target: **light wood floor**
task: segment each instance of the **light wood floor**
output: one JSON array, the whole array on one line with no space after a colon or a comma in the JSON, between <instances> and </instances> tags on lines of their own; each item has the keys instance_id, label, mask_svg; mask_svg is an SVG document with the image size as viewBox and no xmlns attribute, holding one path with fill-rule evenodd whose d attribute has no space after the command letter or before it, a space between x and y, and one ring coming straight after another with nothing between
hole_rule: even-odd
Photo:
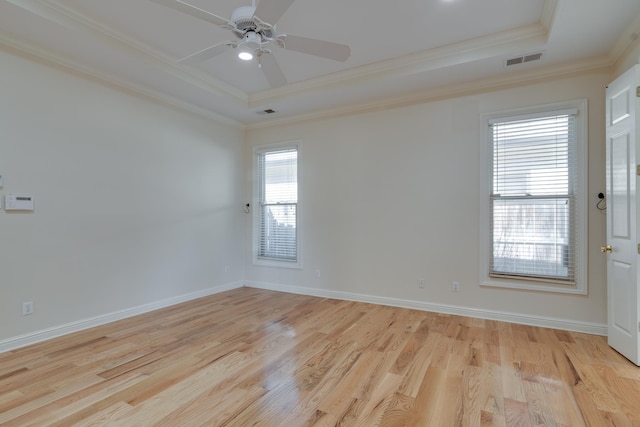
<instances>
[{"instance_id":1,"label":"light wood floor","mask_svg":"<svg viewBox=\"0 0 640 427\"><path fill-rule=\"evenodd\" d=\"M171 307L0 355L0 426L56 425L173 426L251 426L480 426L640 426L640 370L608 347L603 337L396 308L243 288Z\"/></svg>"}]
</instances>

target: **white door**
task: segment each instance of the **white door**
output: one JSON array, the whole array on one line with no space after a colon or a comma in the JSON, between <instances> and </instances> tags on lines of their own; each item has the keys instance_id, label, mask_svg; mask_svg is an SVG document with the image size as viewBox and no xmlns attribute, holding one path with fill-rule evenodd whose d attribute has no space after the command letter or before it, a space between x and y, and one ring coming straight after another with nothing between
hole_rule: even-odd
<instances>
[{"instance_id":1,"label":"white door","mask_svg":"<svg viewBox=\"0 0 640 427\"><path fill-rule=\"evenodd\" d=\"M640 66L636 65L608 86L606 93L606 163L607 213L607 243L602 249L607 255L608 325L608 339L609 345L640 367L640 279L638 275L638 260L640 249L640 236L638 232L639 219L637 206L639 205L637 185L640 179L638 164L639 144L637 126L639 110L637 92L639 84Z\"/></svg>"}]
</instances>

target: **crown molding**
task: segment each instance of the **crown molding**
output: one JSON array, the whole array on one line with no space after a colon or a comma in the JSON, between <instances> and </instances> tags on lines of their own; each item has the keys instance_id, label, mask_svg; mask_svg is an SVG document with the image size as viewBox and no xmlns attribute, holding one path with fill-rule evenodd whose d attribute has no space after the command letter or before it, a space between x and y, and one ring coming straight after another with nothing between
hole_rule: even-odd
<instances>
[{"instance_id":1,"label":"crown molding","mask_svg":"<svg viewBox=\"0 0 640 427\"><path fill-rule=\"evenodd\" d=\"M557 7L557 0L545 0L543 6L540 20L540 24L545 30L548 36L552 28L555 20Z\"/></svg>"},{"instance_id":2,"label":"crown molding","mask_svg":"<svg viewBox=\"0 0 640 427\"><path fill-rule=\"evenodd\" d=\"M542 24L538 23L523 27L472 39L457 43L357 67L340 72L337 72L249 95L249 108L253 108L303 94L338 88L362 82L392 77L406 76L496 56L503 56L511 53L532 50L545 44L549 34Z\"/></svg>"},{"instance_id":3,"label":"crown molding","mask_svg":"<svg viewBox=\"0 0 640 427\"><path fill-rule=\"evenodd\" d=\"M19 39L0 33L0 49L4 51L63 71L127 93L131 95L137 96L182 110L222 124L238 128L243 128L244 124L219 114L155 90L143 87L118 78L70 59L43 49L37 46Z\"/></svg>"},{"instance_id":4,"label":"crown molding","mask_svg":"<svg viewBox=\"0 0 640 427\"><path fill-rule=\"evenodd\" d=\"M557 11L557 0L545 0L539 22L523 27L374 63L252 94L248 94L205 73L182 66L172 58L117 31L73 10L56 0L8 0L6 1L64 27L92 35L116 48L135 55L159 67L165 72L208 92L229 99L249 109L311 93L338 89L355 84L393 77L400 77L493 57L500 57L541 48L546 45ZM53 54L26 42L0 34L0 47L58 66L68 71L98 80L121 89L239 128L252 130L392 108L508 88L520 84L526 84L599 69L608 69L631 47L640 41L632 36L640 31L640 15L617 42L609 58L598 58L562 66L554 66L511 75L504 75L436 88L393 97L386 97L338 108L334 108L251 124L246 124L136 83L128 82L60 55Z\"/></svg>"},{"instance_id":5,"label":"crown molding","mask_svg":"<svg viewBox=\"0 0 640 427\"><path fill-rule=\"evenodd\" d=\"M307 94L336 89L355 84L393 77L400 77L440 69L454 65L538 49L546 44L555 13L557 0L545 0L539 22L523 27L472 39L453 44L382 61L327 75L252 94L248 94L213 77L206 73L180 65L172 58L150 47L63 4L58 0L6 0L13 4L65 28L83 32L97 38L121 51L132 54L156 66L163 71L207 92L224 97L245 108L254 108ZM130 90L167 101L167 96L155 91L142 88L137 84L126 83L119 79L93 69L87 71L85 67L81 67L89 74L104 79ZM173 98L169 101L175 105L179 103L183 109L188 103ZM49 55L48 61L60 62ZM69 61L64 59L63 64L69 68ZM205 109L194 107L202 113Z\"/></svg>"},{"instance_id":6,"label":"crown molding","mask_svg":"<svg viewBox=\"0 0 640 427\"><path fill-rule=\"evenodd\" d=\"M609 57L599 57L573 63L543 68L536 68L529 71L511 75L502 75L459 84L454 84L442 87L434 88L395 97L387 97L341 108L335 108L287 117L266 122L247 125L245 130L250 131L310 122L397 108L459 97L469 96L517 87L526 84L533 84L585 73L598 71L611 72L612 64Z\"/></svg>"},{"instance_id":7,"label":"crown molding","mask_svg":"<svg viewBox=\"0 0 640 427\"><path fill-rule=\"evenodd\" d=\"M625 30L615 43L610 55L611 62L618 62L625 54L627 52L635 46L640 44L640 13Z\"/></svg>"},{"instance_id":8,"label":"crown molding","mask_svg":"<svg viewBox=\"0 0 640 427\"><path fill-rule=\"evenodd\" d=\"M408 75L432 70L475 60L526 50L546 43L555 18L557 6L557 0L545 0L539 22L523 27L469 40L400 57L382 61L327 75L291 84L280 88L272 89L249 95L249 108L254 108L301 94L341 87L366 80L371 80L394 76Z\"/></svg>"},{"instance_id":9,"label":"crown molding","mask_svg":"<svg viewBox=\"0 0 640 427\"><path fill-rule=\"evenodd\" d=\"M52 0L5 0L10 3L49 21L53 22L67 29L83 32L99 39L107 44L141 57L145 62L151 63L167 73L210 93L220 96L246 107L248 100L248 95L244 92L205 73L179 65L176 60L113 29Z\"/></svg>"}]
</instances>

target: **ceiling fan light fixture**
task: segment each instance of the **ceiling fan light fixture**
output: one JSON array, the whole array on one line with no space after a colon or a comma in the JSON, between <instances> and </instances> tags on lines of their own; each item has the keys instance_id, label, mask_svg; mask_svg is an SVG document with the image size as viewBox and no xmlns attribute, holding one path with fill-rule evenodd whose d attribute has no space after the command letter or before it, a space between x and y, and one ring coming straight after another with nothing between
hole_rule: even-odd
<instances>
[{"instance_id":1,"label":"ceiling fan light fixture","mask_svg":"<svg viewBox=\"0 0 640 427\"><path fill-rule=\"evenodd\" d=\"M244 36L243 40L239 43L238 48L239 48L238 57L243 60L247 61L252 60L256 51L261 48L262 43L262 39L260 35L253 31L248 31Z\"/></svg>"},{"instance_id":2,"label":"ceiling fan light fixture","mask_svg":"<svg viewBox=\"0 0 640 427\"><path fill-rule=\"evenodd\" d=\"M252 52L251 52L245 48L240 48L240 51L238 52L238 56L241 60L248 61L252 60L254 56Z\"/></svg>"}]
</instances>

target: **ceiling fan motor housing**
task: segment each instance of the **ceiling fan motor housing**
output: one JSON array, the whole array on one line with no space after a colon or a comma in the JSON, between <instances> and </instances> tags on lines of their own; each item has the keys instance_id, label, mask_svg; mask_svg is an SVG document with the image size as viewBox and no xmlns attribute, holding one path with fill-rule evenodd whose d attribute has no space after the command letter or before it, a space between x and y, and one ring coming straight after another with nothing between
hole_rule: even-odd
<instances>
[{"instance_id":1,"label":"ceiling fan motor housing","mask_svg":"<svg viewBox=\"0 0 640 427\"><path fill-rule=\"evenodd\" d=\"M261 26L254 17L254 15L256 8L252 6L242 6L233 11L230 19L235 25L237 34L239 38L244 38L248 32L253 32L257 34L262 38L272 38L273 34L273 30Z\"/></svg>"},{"instance_id":2,"label":"ceiling fan motor housing","mask_svg":"<svg viewBox=\"0 0 640 427\"><path fill-rule=\"evenodd\" d=\"M243 40L242 45L251 50L259 50L262 44L262 40L260 35L253 31L249 30L245 35Z\"/></svg>"}]
</instances>

